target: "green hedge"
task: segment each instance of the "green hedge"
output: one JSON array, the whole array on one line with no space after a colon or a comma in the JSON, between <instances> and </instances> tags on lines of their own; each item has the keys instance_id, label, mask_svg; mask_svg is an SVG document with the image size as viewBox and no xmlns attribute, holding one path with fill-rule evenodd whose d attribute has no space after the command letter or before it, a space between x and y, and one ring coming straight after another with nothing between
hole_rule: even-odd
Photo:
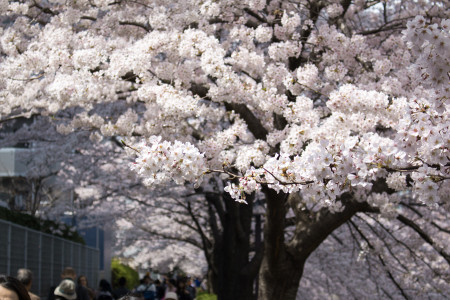
<instances>
[{"instance_id":1,"label":"green hedge","mask_svg":"<svg viewBox=\"0 0 450 300\"><path fill-rule=\"evenodd\" d=\"M8 221L25 227L36 230L56 236L78 243L85 245L85 240L76 231L72 231L70 226L64 224L60 224L50 220L43 220L25 213L10 210L4 207L0 207L0 219Z\"/></svg>"},{"instance_id":2,"label":"green hedge","mask_svg":"<svg viewBox=\"0 0 450 300\"><path fill-rule=\"evenodd\" d=\"M113 287L118 287L118 281L120 277L125 277L127 282L127 283L126 287L131 290L136 286L139 284L139 276L138 272L127 265L121 263L119 259L115 258L113 258L111 264L111 275L112 283Z\"/></svg>"},{"instance_id":3,"label":"green hedge","mask_svg":"<svg viewBox=\"0 0 450 300\"><path fill-rule=\"evenodd\" d=\"M202 291L198 291L197 295L196 300L217 300L217 295L213 294L210 294L206 292Z\"/></svg>"}]
</instances>

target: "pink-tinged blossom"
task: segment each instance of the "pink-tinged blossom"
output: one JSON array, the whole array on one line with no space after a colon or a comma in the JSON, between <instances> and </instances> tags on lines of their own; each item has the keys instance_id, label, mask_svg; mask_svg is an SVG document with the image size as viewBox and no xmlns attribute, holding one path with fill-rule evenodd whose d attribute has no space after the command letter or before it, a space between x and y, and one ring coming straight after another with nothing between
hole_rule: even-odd
<instances>
[{"instance_id":1,"label":"pink-tinged blossom","mask_svg":"<svg viewBox=\"0 0 450 300\"><path fill-rule=\"evenodd\" d=\"M220 13L220 6L218 3L211 1L205 1L202 5L199 12L207 17L215 17L219 15Z\"/></svg>"},{"instance_id":2,"label":"pink-tinged blossom","mask_svg":"<svg viewBox=\"0 0 450 300\"><path fill-rule=\"evenodd\" d=\"M326 11L328 15L330 18L334 18L338 16L344 12L344 10L342 6L339 4L335 3L328 6L327 5Z\"/></svg>"},{"instance_id":3,"label":"pink-tinged blossom","mask_svg":"<svg viewBox=\"0 0 450 300\"><path fill-rule=\"evenodd\" d=\"M270 58L274 60L275 61L285 61L287 58L292 57L296 57L300 52L302 47L300 43L295 42L288 41L284 42L274 43L268 47L270 48L268 49Z\"/></svg>"},{"instance_id":4,"label":"pink-tinged blossom","mask_svg":"<svg viewBox=\"0 0 450 300\"><path fill-rule=\"evenodd\" d=\"M139 175L143 177L145 185L158 185L166 183L172 180L179 184L189 181L195 181L201 178L206 171L204 156L191 143L182 143L177 141L173 143L166 141L161 142L161 137L151 136L147 142L142 142L135 147L139 153L134 163L130 164L131 169L136 171Z\"/></svg>"},{"instance_id":5,"label":"pink-tinged blossom","mask_svg":"<svg viewBox=\"0 0 450 300\"><path fill-rule=\"evenodd\" d=\"M300 84L309 87L313 87L316 85L318 78L318 70L316 66L311 64L308 64L303 67L298 68L297 71L297 79Z\"/></svg>"},{"instance_id":6,"label":"pink-tinged blossom","mask_svg":"<svg viewBox=\"0 0 450 300\"><path fill-rule=\"evenodd\" d=\"M255 39L259 42L264 43L269 42L272 38L273 33L273 29L271 27L267 27L260 25L255 30Z\"/></svg>"}]
</instances>

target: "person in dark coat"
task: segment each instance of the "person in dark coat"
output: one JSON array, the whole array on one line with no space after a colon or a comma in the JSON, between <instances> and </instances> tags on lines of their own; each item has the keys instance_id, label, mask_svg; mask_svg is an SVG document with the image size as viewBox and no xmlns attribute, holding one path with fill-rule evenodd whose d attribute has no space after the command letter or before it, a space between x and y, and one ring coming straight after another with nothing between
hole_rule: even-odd
<instances>
[{"instance_id":1,"label":"person in dark coat","mask_svg":"<svg viewBox=\"0 0 450 300\"><path fill-rule=\"evenodd\" d=\"M177 290L178 300L193 300L193 299L190 294L190 293L187 289L187 278L183 277L178 280L177 286Z\"/></svg>"},{"instance_id":2,"label":"person in dark coat","mask_svg":"<svg viewBox=\"0 0 450 300\"><path fill-rule=\"evenodd\" d=\"M126 278L124 277L120 277L118 281L118 285L120 285L113 291L113 295L115 299L118 299L130 293L130 291L126 286Z\"/></svg>"},{"instance_id":3,"label":"person in dark coat","mask_svg":"<svg viewBox=\"0 0 450 300\"><path fill-rule=\"evenodd\" d=\"M114 300L112 293L112 289L110 283L105 279L101 279L99 283L99 288L97 292L96 293L96 300Z\"/></svg>"}]
</instances>

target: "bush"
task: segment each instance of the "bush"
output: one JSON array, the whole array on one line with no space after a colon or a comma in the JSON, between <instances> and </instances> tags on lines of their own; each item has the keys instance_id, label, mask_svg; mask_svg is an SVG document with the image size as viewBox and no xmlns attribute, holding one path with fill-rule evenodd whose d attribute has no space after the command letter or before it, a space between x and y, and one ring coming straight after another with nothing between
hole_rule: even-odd
<instances>
[{"instance_id":1,"label":"bush","mask_svg":"<svg viewBox=\"0 0 450 300\"><path fill-rule=\"evenodd\" d=\"M120 277L125 277L127 282L126 287L131 290L132 289L139 284L139 276L138 272L127 265L121 263L119 259L115 258L113 258L111 264L111 275L112 283L113 287L118 287L118 281Z\"/></svg>"},{"instance_id":2,"label":"bush","mask_svg":"<svg viewBox=\"0 0 450 300\"><path fill-rule=\"evenodd\" d=\"M65 224L61 224L50 220L43 220L37 217L28 214L10 210L4 207L0 207L0 219L2 219L22 226L39 231L56 236L78 243L85 245L85 239L81 236L69 226Z\"/></svg>"},{"instance_id":3,"label":"bush","mask_svg":"<svg viewBox=\"0 0 450 300\"><path fill-rule=\"evenodd\" d=\"M197 294L196 300L217 300L217 295L213 294L209 294L209 293L203 291L199 291Z\"/></svg>"}]
</instances>

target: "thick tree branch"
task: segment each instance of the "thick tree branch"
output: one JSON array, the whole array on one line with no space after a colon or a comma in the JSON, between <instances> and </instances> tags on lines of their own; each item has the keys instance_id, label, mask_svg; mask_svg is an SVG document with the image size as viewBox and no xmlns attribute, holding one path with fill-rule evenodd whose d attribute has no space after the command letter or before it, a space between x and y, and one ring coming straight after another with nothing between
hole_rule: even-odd
<instances>
[{"instance_id":1,"label":"thick tree branch","mask_svg":"<svg viewBox=\"0 0 450 300\"><path fill-rule=\"evenodd\" d=\"M40 114L24 113L22 114L16 115L7 117L2 119L0 119L0 124L3 123L13 120L23 118L27 118L27 119L31 118L35 116L37 116Z\"/></svg>"},{"instance_id":2,"label":"thick tree branch","mask_svg":"<svg viewBox=\"0 0 450 300\"><path fill-rule=\"evenodd\" d=\"M264 229L264 245L269 267L273 269L276 269L278 261L281 255L285 250L284 237L286 211L285 202L287 200L288 194L278 193L264 186L262 189L266 196L267 202L267 211Z\"/></svg>"},{"instance_id":3,"label":"thick tree branch","mask_svg":"<svg viewBox=\"0 0 450 300\"><path fill-rule=\"evenodd\" d=\"M266 21L265 17L261 16L257 13L248 8L244 8L244 11L248 14L256 19L260 22L263 23L267 23L267 19Z\"/></svg>"},{"instance_id":4,"label":"thick tree branch","mask_svg":"<svg viewBox=\"0 0 450 300\"><path fill-rule=\"evenodd\" d=\"M298 255L302 257L307 257L337 228L349 220L355 213L363 211L376 211L365 202L359 202L355 201L350 193L345 193L338 198L345 206L343 211L334 213L330 212L329 208L323 208L317 212L314 212L306 210L298 210L294 211L298 219L297 226L295 230L294 236L289 243L289 251L291 251L292 255Z\"/></svg>"},{"instance_id":5,"label":"thick tree branch","mask_svg":"<svg viewBox=\"0 0 450 300\"><path fill-rule=\"evenodd\" d=\"M37 8L44 13L49 14L53 16L57 15L58 13L55 12L50 9L51 8L41 6L37 1L34 1L34 4L31 5L30 8L35 7Z\"/></svg>"},{"instance_id":6,"label":"thick tree branch","mask_svg":"<svg viewBox=\"0 0 450 300\"><path fill-rule=\"evenodd\" d=\"M208 203L208 208L209 222L213 236L213 241L217 241L222 238L222 234L218 226L216 217L215 213L213 209L213 205L209 202Z\"/></svg>"},{"instance_id":7,"label":"thick tree branch","mask_svg":"<svg viewBox=\"0 0 450 300\"><path fill-rule=\"evenodd\" d=\"M256 139L265 140L268 132L261 123L259 119L255 116L247 106L243 104L231 103L225 103L225 106L228 111L232 111L233 110L240 115L240 116L246 123L250 131Z\"/></svg>"}]
</instances>

